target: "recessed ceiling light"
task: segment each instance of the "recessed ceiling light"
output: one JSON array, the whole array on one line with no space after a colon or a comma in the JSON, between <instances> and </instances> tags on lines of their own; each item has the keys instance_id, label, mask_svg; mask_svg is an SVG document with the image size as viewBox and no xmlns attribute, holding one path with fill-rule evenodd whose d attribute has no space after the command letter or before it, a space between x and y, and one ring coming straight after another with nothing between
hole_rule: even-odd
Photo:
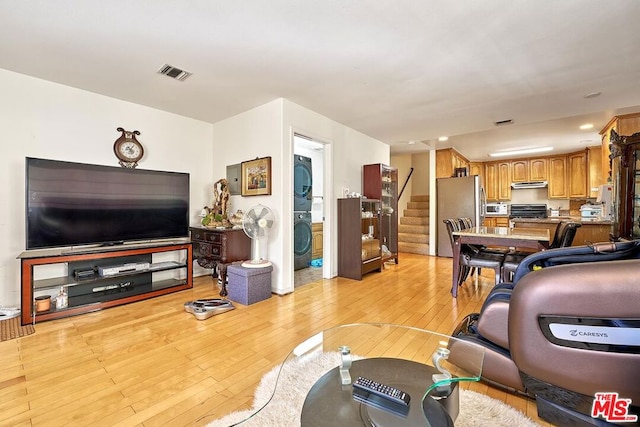
<instances>
[{"instance_id":1,"label":"recessed ceiling light","mask_svg":"<svg viewBox=\"0 0 640 427\"><path fill-rule=\"evenodd\" d=\"M501 157L518 155L545 152L553 150L553 147L549 146L545 147L539 147L524 149L509 150L494 152L489 154L490 157Z\"/></svg>"},{"instance_id":2,"label":"recessed ceiling light","mask_svg":"<svg viewBox=\"0 0 640 427\"><path fill-rule=\"evenodd\" d=\"M446 136L442 136L437 139L441 142L447 141L448 139L448 137Z\"/></svg>"},{"instance_id":3,"label":"recessed ceiling light","mask_svg":"<svg viewBox=\"0 0 640 427\"><path fill-rule=\"evenodd\" d=\"M415 141L411 140L412 141L408 141L408 145L415 145Z\"/></svg>"},{"instance_id":4,"label":"recessed ceiling light","mask_svg":"<svg viewBox=\"0 0 640 427\"><path fill-rule=\"evenodd\" d=\"M585 124L584 124L579 127L582 130L586 130L591 129L595 126L593 124L589 123Z\"/></svg>"},{"instance_id":5,"label":"recessed ceiling light","mask_svg":"<svg viewBox=\"0 0 640 427\"><path fill-rule=\"evenodd\" d=\"M597 97L601 95L601 92L594 92L584 95L584 98L589 99Z\"/></svg>"}]
</instances>

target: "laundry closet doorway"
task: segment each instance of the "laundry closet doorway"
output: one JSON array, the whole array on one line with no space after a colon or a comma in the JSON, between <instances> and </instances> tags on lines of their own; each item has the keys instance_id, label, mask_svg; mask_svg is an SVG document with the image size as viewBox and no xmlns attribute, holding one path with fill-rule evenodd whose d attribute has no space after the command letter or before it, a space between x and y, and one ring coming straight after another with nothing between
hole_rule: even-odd
<instances>
[{"instance_id":1,"label":"laundry closet doorway","mask_svg":"<svg viewBox=\"0 0 640 427\"><path fill-rule=\"evenodd\" d=\"M323 278L324 253L324 211L325 207L324 198L324 143L296 133L294 137L293 176L294 174L293 193L293 214L294 240L293 244L294 258L294 288Z\"/></svg>"}]
</instances>

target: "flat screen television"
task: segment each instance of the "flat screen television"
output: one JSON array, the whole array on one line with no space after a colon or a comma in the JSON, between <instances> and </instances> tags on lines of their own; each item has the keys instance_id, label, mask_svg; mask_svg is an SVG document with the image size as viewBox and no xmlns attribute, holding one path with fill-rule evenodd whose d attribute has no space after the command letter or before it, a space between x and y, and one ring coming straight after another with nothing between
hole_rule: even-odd
<instances>
[{"instance_id":1,"label":"flat screen television","mask_svg":"<svg viewBox=\"0 0 640 427\"><path fill-rule=\"evenodd\" d=\"M26 162L26 250L33 249L88 245L110 245L128 242L184 237L188 236L189 220L189 174L185 173L134 169L33 158L27 157Z\"/></svg>"}]
</instances>

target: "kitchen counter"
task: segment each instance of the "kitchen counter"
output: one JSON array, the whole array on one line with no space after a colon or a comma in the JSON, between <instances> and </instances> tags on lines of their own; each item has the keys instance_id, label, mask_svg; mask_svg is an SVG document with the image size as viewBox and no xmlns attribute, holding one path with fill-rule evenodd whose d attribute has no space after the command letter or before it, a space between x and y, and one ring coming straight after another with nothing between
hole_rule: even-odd
<instances>
[{"instance_id":1,"label":"kitchen counter","mask_svg":"<svg viewBox=\"0 0 640 427\"><path fill-rule=\"evenodd\" d=\"M536 218L514 218L510 220L515 228L548 228L552 237L554 235L557 225L560 221L569 219L583 224L577 230L572 246L578 246L600 242L605 242L610 240L611 225L612 221L608 220L594 219L584 219L579 216L558 216L560 217Z\"/></svg>"},{"instance_id":2,"label":"kitchen counter","mask_svg":"<svg viewBox=\"0 0 640 427\"><path fill-rule=\"evenodd\" d=\"M511 220L515 224L526 222L556 224L563 220L570 220L584 224L599 225L606 225L610 226L612 221L611 220L595 219L583 218L580 216L557 216L559 217L536 218L512 218Z\"/></svg>"}]
</instances>

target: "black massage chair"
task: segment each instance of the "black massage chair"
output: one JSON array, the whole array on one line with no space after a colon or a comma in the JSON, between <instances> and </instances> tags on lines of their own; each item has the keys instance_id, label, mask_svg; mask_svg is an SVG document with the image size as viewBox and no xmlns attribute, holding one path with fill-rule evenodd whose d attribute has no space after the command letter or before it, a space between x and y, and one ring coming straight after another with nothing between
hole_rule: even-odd
<instances>
[{"instance_id":1,"label":"black massage chair","mask_svg":"<svg viewBox=\"0 0 640 427\"><path fill-rule=\"evenodd\" d=\"M487 298L480 312L468 315L454 331L453 337L474 342L486 347L482 375L484 381L536 398L539 417L557 425L639 425L640 413L640 240L553 249L535 253L525 258L516 270L513 282L496 285ZM598 396L599 401L594 405L595 393L606 393ZM455 364L455 355L452 348L451 361ZM618 402L612 397L617 392ZM619 405L617 412L612 409Z\"/></svg>"}]
</instances>

